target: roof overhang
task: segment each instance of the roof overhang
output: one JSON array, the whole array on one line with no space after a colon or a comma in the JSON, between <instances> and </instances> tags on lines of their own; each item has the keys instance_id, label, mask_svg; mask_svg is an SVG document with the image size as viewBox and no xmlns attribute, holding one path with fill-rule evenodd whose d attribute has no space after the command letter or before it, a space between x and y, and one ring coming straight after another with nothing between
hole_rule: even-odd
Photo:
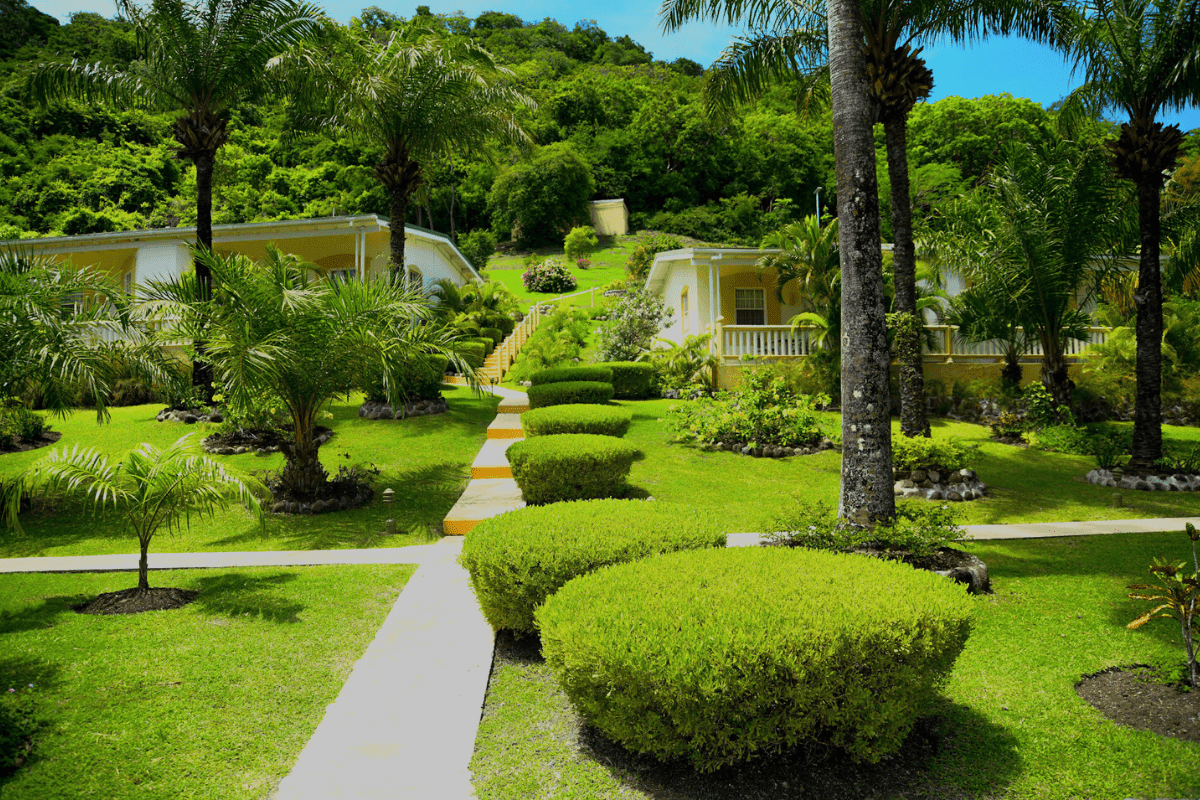
<instances>
[{"instance_id":1,"label":"roof overhang","mask_svg":"<svg viewBox=\"0 0 1200 800\"><path fill-rule=\"evenodd\" d=\"M645 289L651 293L658 293L665 282L672 263L686 261L692 266L715 264L729 264L741 266L753 265L764 255L781 252L777 249L709 248L692 247L658 253L652 264L645 283Z\"/></svg>"}]
</instances>

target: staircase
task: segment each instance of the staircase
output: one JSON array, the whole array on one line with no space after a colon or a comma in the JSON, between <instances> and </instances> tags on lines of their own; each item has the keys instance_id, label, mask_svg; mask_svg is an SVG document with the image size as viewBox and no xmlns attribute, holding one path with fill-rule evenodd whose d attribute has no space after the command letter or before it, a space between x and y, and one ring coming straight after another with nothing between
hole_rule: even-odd
<instances>
[{"instance_id":1,"label":"staircase","mask_svg":"<svg viewBox=\"0 0 1200 800\"><path fill-rule=\"evenodd\" d=\"M514 362L524 344L532 335L539 325L543 316L539 305L535 303L520 323L514 327L513 332L501 342L486 359L482 367L476 371L480 383L485 386L499 384ZM447 381L456 385L467 385L468 381L461 376L454 376Z\"/></svg>"}]
</instances>

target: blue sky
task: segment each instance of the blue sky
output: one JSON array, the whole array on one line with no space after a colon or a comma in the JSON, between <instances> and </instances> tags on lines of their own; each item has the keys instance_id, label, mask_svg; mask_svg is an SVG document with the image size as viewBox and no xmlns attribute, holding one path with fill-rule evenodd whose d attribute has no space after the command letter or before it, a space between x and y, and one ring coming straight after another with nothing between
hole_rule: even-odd
<instances>
[{"instance_id":1,"label":"blue sky","mask_svg":"<svg viewBox=\"0 0 1200 800\"><path fill-rule=\"evenodd\" d=\"M454 0L448 3L426 0L434 14L460 11L471 17L488 10L513 13L529 21L551 16L569 27L579 20L594 19L610 35L629 35L660 59L668 60L685 56L708 67L737 30L694 23L670 36L660 33L657 17L658 0L585 0L568 3L548 0ZM1008 92L1049 106L1081 81L1071 79L1069 68L1049 49L1016 40L997 39L965 49L946 45L927 48L925 55L936 80L932 100L955 95L970 97ZM30 4L65 21L73 11L87 10L111 16L116 12L112 0L34 0ZM371 0L329 0L323 4L330 15L345 23ZM1185 131L1200 127L1200 108L1191 108L1180 114L1161 114L1160 121L1180 124ZM400 5L381 0L375 4L399 16L411 16L418 3Z\"/></svg>"}]
</instances>

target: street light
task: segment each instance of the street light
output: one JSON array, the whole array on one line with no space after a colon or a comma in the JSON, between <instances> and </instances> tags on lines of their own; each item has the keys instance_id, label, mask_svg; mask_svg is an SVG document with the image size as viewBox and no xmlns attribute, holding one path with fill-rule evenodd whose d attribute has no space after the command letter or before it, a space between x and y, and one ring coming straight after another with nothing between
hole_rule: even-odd
<instances>
[{"instance_id":1,"label":"street light","mask_svg":"<svg viewBox=\"0 0 1200 800\"><path fill-rule=\"evenodd\" d=\"M820 203L819 199L820 193L823 187L818 186L814 192L816 199L816 215L818 222L818 227L820 224Z\"/></svg>"}]
</instances>

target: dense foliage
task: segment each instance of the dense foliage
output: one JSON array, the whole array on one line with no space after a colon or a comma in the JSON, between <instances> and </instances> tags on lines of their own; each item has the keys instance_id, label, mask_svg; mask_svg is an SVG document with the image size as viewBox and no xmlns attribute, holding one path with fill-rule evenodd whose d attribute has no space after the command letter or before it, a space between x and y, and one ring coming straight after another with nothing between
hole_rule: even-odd
<instances>
[{"instance_id":1,"label":"dense foliage","mask_svg":"<svg viewBox=\"0 0 1200 800\"><path fill-rule=\"evenodd\" d=\"M725 535L716 532L716 521L704 515L661 504L630 500L590 500L556 505L551 508L528 508L482 521L465 540L460 562L467 571L484 615L493 628L535 633L534 610L569 580L610 564L622 563L674 551L725 546Z\"/></svg>"},{"instance_id":2,"label":"dense foliage","mask_svg":"<svg viewBox=\"0 0 1200 800\"><path fill-rule=\"evenodd\" d=\"M653 338L665 327L670 325L675 311L666 305L662 297L651 293L640 287L627 292L611 310L609 322L601 328L598 338L598 355L600 361L634 361L651 346Z\"/></svg>"},{"instance_id":3,"label":"dense foliage","mask_svg":"<svg viewBox=\"0 0 1200 800\"><path fill-rule=\"evenodd\" d=\"M652 365L644 363L614 361L598 363L593 366L609 369L612 374L612 383L614 390L614 399L643 399L648 397L652 394L655 377L655 371Z\"/></svg>"},{"instance_id":4,"label":"dense foliage","mask_svg":"<svg viewBox=\"0 0 1200 800\"><path fill-rule=\"evenodd\" d=\"M590 381L571 381L559 382L530 387L528 391L529 404L531 409L568 404L601 404L613 399L614 391L612 384L588 380Z\"/></svg>"},{"instance_id":5,"label":"dense foliage","mask_svg":"<svg viewBox=\"0 0 1200 800\"><path fill-rule=\"evenodd\" d=\"M573 381L588 381L606 383L613 383L613 372L611 368L603 366L577 366L573 367L553 368L536 372L529 378L533 386Z\"/></svg>"},{"instance_id":6,"label":"dense foliage","mask_svg":"<svg viewBox=\"0 0 1200 800\"><path fill-rule=\"evenodd\" d=\"M621 439L604 435L578 433L538 436L515 443L506 451L514 478L528 504L539 505L563 501L615 497L623 490L632 463L641 453L635 446Z\"/></svg>"},{"instance_id":7,"label":"dense foliage","mask_svg":"<svg viewBox=\"0 0 1200 800\"><path fill-rule=\"evenodd\" d=\"M531 292L557 294L569 292L575 289L577 284L576 278L570 272L565 265L553 258L532 263L522 275L522 281L525 288Z\"/></svg>"},{"instance_id":8,"label":"dense foliage","mask_svg":"<svg viewBox=\"0 0 1200 800\"><path fill-rule=\"evenodd\" d=\"M668 411L667 424L680 441L692 441L706 445L721 444L731 446L756 448L771 445L785 447L810 446L823 438L816 406L828 402L828 398L796 394L783 379L760 371L750 371L745 374L740 392L730 393L723 392L712 398L703 398L674 405Z\"/></svg>"},{"instance_id":9,"label":"dense foliage","mask_svg":"<svg viewBox=\"0 0 1200 800\"><path fill-rule=\"evenodd\" d=\"M937 575L888 562L803 549L729 548L671 554L601 569L565 584L535 614L544 654L568 697L586 721L626 748L662 759L683 758L704 772L805 744L837 747L855 761L876 762L899 749L918 717L926 712L965 644L971 628L971 604L962 588Z\"/></svg>"}]
</instances>

